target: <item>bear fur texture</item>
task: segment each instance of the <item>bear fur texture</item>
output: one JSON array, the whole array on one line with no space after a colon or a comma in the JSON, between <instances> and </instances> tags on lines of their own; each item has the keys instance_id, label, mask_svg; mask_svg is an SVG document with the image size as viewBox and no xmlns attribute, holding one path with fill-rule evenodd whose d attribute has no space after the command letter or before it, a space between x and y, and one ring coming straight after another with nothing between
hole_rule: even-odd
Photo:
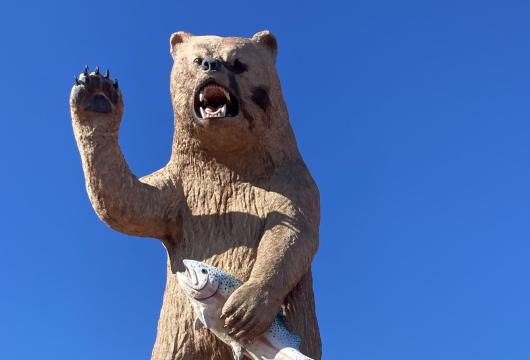
<instances>
[{"instance_id":1,"label":"bear fur texture","mask_svg":"<svg viewBox=\"0 0 530 360\"><path fill-rule=\"evenodd\" d=\"M225 360L232 359L231 349L216 338L206 329L194 330L194 311L177 283L176 272L184 271L182 260L187 258L205 262L231 273L245 283L228 299L223 309L223 316L234 337L247 342L268 328L279 311L285 315L287 328L302 338L301 351L314 359L321 358L321 342L316 318L310 266L318 246L319 228L319 197L318 190L297 148L275 68L277 41L269 31L262 31L249 38L198 36L179 31L171 36L170 47L174 63L169 80L175 127L171 156L167 166L140 179L131 173L118 144L118 133L123 111L123 99L118 84L97 69L90 74L86 68L72 88L70 102L74 133L81 156L89 198L99 218L114 229L126 234L160 239L168 251L167 280L152 360L195 359ZM224 103L226 107L218 117L203 114L205 108L210 114Z\"/></svg>"}]
</instances>

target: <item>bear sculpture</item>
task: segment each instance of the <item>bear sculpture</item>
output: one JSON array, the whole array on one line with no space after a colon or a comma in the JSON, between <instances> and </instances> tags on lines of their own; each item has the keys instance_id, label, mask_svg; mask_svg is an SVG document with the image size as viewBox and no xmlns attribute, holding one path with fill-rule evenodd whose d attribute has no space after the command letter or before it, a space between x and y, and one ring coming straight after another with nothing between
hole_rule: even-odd
<instances>
[{"instance_id":1,"label":"bear sculpture","mask_svg":"<svg viewBox=\"0 0 530 360\"><path fill-rule=\"evenodd\" d=\"M223 318L233 337L243 341L250 341L269 327L279 312L283 313L288 330L302 338L301 351L312 358L321 359L321 343L315 311L311 271L311 261L318 247L319 227L319 197L318 190L297 148L275 68L277 41L269 31L262 31L249 38L195 36L181 31L171 35L170 48L174 63L170 78L170 91L174 114L174 138L169 162L160 170L139 179L132 174L119 147L118 134L123 111L123 97L117 82L111 80L109 73L85 70L76 80L71 93L70 102L74 133L81 156L89 198L99 218L113 229L130 235L160 239L167 250L167 280L152 360L200 359L232 359L232 350L205 329L194 330L194 311L178 285L176 273L183 270L182 259L194 259L224 269L245 283L228 298L223 308Z\"/></svg>"}]
</instances>

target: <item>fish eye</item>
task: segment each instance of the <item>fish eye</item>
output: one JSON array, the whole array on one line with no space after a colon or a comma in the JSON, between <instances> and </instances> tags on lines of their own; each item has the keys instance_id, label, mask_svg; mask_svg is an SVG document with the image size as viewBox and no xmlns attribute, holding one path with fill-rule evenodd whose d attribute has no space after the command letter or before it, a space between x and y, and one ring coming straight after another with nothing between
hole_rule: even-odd
<instances>
[{"instance_id":1,"label":"fish eye","mask_svg":"<svg viewBox=\"0 0 530 360\"><path fill-rule=\"evenodd\" d=\"M204 274L207 274L209 272L207 270L203 268L202 270L201 268L201 272Z\"/></svg>"}]
</instances>

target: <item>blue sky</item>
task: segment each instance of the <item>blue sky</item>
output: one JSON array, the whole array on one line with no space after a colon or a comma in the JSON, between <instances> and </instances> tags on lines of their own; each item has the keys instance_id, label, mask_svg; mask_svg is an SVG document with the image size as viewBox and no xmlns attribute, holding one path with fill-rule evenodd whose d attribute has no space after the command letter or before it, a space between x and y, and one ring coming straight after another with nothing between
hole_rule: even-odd
<instances>
[{"instance_id":1,"label":"blue sky","mask_svg":"<svg viewBox=\"0 0 530 360\"><path fill-rule=\"evenodd\" d=\"M2 240L0 244L0 357L7 359L148 359L153 344L165 280L165 252L157 240L127 237L109 229L96 218L85 192L81 167L70 124L68 97L73 78L86 65L108 68L119 81L127 104L119 141L133 172L142 176L164 165L170 153L172 118L168 88L171 59L168 52L168 36L179 29L198 34L249 36L267 27L279 40L278 70L301 152L319 186L322 205L321 246L313 265L317 305L326 359L396 360L477 359L530 359L530 98L530 3L526 1L400 1L250 2L238 0L223 2L4 1L0 15L1 69L0 135Z\"/></svg>"}]
</instances>

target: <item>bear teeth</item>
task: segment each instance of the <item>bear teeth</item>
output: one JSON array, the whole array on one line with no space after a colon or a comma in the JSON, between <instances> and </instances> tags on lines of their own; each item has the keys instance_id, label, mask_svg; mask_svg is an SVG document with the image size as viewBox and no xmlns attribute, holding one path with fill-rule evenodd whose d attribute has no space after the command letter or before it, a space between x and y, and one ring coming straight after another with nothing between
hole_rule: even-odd
<instances>
[{"instance_id":1,"label":"bear teeth","mask_svg":"<svg viewBox=\"0 0 530 360\"><path fill-rule=\"evenodd\" d=\"M201 105L200 109L201 115L202 118L206 118L225 117L226 115L226 104L214 111L212 108L208 107L205 110Z\"/></svg>"},{"instance_id":2,"label":"bear teeth","mask_svg":"<svg viewBox=\"0 0 530 360\"><path fill-rule=\"evenodd\" d=\"M200 111L202 118L214 118L225 117L227 112L227 105L230 100L230 95L228 91L220 86L211 84L203 88L199 93Z\"/></svg>"},{"instance_id":3,"label":"bear teeth","mask_svg":"<svg viewBox=\"0 0 530 360\"><path fill-rule=\"evenodd\" d=\"M234 97L227 88L214 83L209 83L202 87L195 96L194 105L195 113L197 117L202 119L213 118L218 118L233 117L239 113L239 104L232 101Z\"/></svg>"}]
</instances>

